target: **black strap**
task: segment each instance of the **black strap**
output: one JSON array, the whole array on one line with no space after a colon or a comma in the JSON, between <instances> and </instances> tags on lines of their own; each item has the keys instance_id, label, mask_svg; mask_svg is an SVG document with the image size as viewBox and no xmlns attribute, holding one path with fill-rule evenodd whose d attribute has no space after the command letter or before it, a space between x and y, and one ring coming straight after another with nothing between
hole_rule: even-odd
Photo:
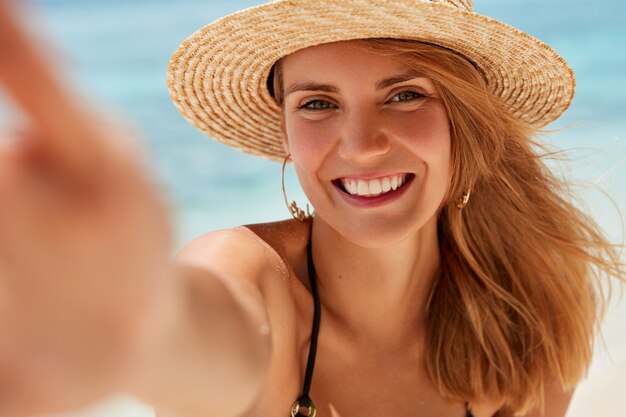
<instances>
[{"instance_id":1,"label":"black strap","mask_svg":"<svg viewBox=\"0 0 626 417\"><path fill-rule=\"evenodd\" d=\"M311 340L302 394L298 399L299 406L308 407L313 406L313 403L309 396L316 354L321 314L320 300L316 282L316 272L312 257L311 232L307 246L307 261L309 280L314 300L314 313L313 326L311 336ZM296 417L307 417L299 413L297 413Z\"/></svg>"}]
</instances>

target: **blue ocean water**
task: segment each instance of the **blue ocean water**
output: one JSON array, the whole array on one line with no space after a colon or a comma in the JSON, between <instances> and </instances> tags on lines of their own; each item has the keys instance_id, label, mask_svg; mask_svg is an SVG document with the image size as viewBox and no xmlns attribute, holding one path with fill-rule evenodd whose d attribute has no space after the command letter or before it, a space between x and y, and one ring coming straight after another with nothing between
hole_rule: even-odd
<instances>
[{"instance_id":1,"label":"blue ocean water","mask_svg":"<svg viewBox=\"0 0 626 417\"><path fill-rule=\"evenodd\" d=\"M40 30L55 46L72 71L72 82L90 94L114 107L142 131L151 153L156 173L170 196L176 215L179 240L183 242L204 231L241 224L285 218L288 214L282 202L278 164L249 156L209 140L183 120L170 102L165 85L165 73L169 57L180 42L203 25L230 12L263 3L250 0L219 1L171 0L39 0L40 14L34 17ZM626 40L626 2L619 0L573 1L507 0L477 0L476 11L515 26L549 43L569 61L577 75L577 95L571 107L551 128L566 129L546 139L556 146L572 150L569 154L574 160L569 172L577 179L599 183L624 209L626 198ZM615 212L606 216L604 210L611 210L603 196L593 192L584 198L600 218L611 220L605 224L606 229L614 230ZM290 197L305 201L293 174L287 179Z\"/></svg>"}]
</instances>

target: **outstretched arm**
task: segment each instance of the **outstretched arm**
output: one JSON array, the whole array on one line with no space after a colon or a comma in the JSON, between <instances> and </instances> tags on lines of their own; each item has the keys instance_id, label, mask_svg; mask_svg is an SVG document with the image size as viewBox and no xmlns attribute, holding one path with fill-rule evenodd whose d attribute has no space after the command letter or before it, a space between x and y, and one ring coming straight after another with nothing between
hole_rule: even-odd
<instances>
[{"instance_id":1,"label":"outstretched arm","mask_svg":"<svg viewBox=\"0 0 626 417\"><path fill-rule=\"evenodd\" d=\"M217 261L208 267L181 257L173 266L170 260L171 233L168 212L124 130L100 117L65 87L32 41L17 22L7 0L0 0L0 84L28 122L24 132L0 143L0 416L14 417L77 407L114 391L127 389L150 401L194 415L237 415L248 405L261 382L269 351L268 337L258 332L267 325L262 297L254 282L262 272L262 257L254 269L232 269L233 278Z\"/></svg>"},{"instance_id":2,"label":"outstretched arm","mask_svg":"<svg viewBox=\"0 0 626 417\"><path fill-rule=\"evenodd\" d=\"M159 340L140 363L143 369L136 373L139 379L132 391L166 415L195 416L239 416L250 406L264 382L271 355L270 329L263 296L259 283L266 275L274 273L261 247L244 231L233 230L208 233L189 243L176 257L181 285L177 288L182 293L176 298L181 304L174 310L178 314L158 335Z\"/></svg>"}]
</instances>

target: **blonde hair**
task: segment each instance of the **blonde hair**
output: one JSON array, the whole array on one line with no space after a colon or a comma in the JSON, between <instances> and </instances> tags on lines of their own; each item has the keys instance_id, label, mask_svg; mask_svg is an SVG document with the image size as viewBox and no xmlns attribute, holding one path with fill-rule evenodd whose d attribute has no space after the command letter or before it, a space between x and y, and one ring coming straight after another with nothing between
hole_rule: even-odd
<instances>
[{"instance_id":1,"label":"blonde hair","mask_svg":"<svg viewBox=\"0 0 626 417\"><path fill-rule=\"evenodd\" d=\"M585 374L591 360L595 334L604 303L599 284L603 275L624 279L618 252L603 236L595 222L571 203L567 183L559 179L547 168L539 151L543 149L533 138L538 131L507 111L497 97L490 93L480 71L464 57L444 48L413 41L390 39L367 39L358 42L382 55L393 56L430 77L435 83L449 117L452 140L452 182L441 208L438 224L441 265L427 307L427 368L433 382L441 394L451 400L476 402L497 400L518 414L524 414L536 407L543 407L545 384L557 380L565 390L572 389ZM272 88L278 103L282 105L282 76L279 62L275 67ZM471 187L472 193L470 203L461 211L455 203Z\"/></svg>"}]
</instances>

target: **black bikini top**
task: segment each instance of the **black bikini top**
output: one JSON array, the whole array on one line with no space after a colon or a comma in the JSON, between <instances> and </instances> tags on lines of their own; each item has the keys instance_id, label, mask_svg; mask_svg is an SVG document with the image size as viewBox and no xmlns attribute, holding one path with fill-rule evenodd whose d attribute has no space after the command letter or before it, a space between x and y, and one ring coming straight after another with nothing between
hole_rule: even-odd
<instances>
[{"instance_id":1,"label":"black bikini top","mask_svg":"<svg viewBox=\"0 0 626 417\"><path fill-rule=\"evenodd\" d=\"M309 279L312 293L314 300L314 315L311 339L302 394L293 404L291 410L291 417L315 417L316 413L316 409L309 395L316 354L321 314L320 300L316 282L316 273L312 257L311 233L309 236L309 241L307 247L307 262ZM465 417L474 417L467 402L466 405L466 413ZM308 415L302 415L299 410L302 407L308 408Z\"/></svg>"}]
</instances>

